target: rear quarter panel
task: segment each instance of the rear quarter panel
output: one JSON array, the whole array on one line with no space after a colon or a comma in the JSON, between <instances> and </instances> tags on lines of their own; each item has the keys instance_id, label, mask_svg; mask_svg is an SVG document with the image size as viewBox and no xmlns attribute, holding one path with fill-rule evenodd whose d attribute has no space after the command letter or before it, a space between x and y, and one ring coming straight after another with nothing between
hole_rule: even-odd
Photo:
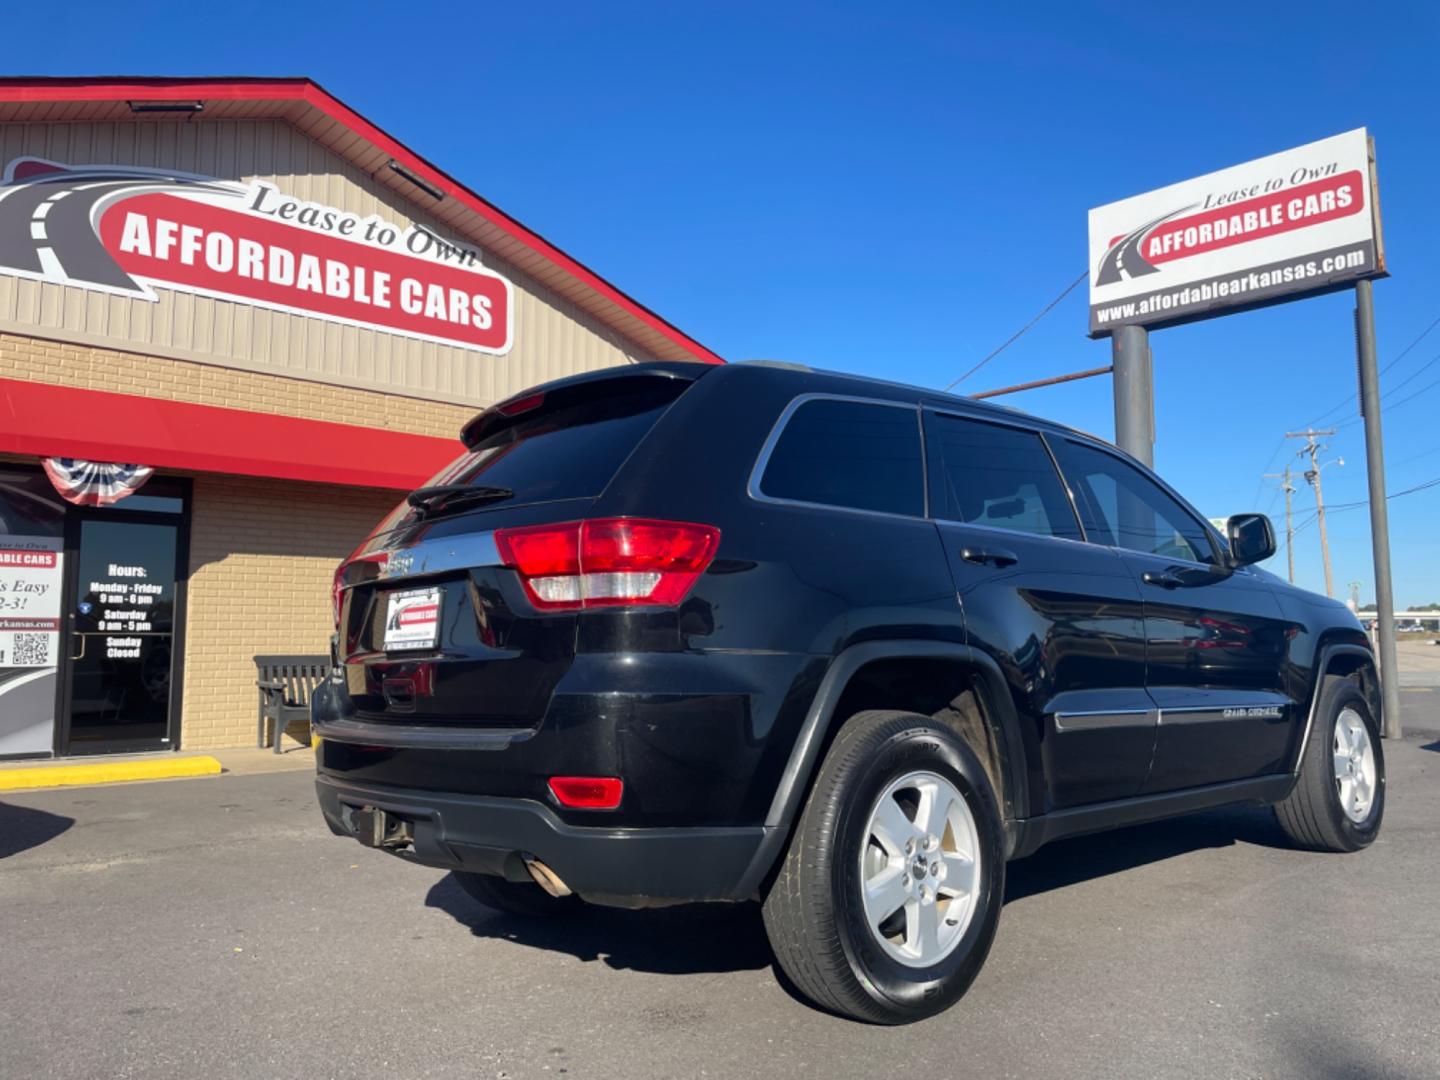
<instances>
[{"instance_id":1,"label":"rear quarter panel","mask_svg":"<svg viewBox=\"0 0 1440 1080\"><path fill-rule=\"evenodd\" d=\"M847 646L875 638L896 637L964 641L963 626L939 536L928 520L752 499L746 488L760 450L785 405L798 395L819 392L856 393L852 384L837 390L826 376L736 368L713 372L682 397L639 448L595 506L596 515L632 515L712 524L722 531L718 555L678 613L589 613L581 619L580 653L672 648L711 657L716 665L743 672L733 661L747 656L757 679L742 716L730 701L715 700L711 709L692 701L647 711L646 722L628 733L633 753L654 759L681 745L725 747L755 764L748 789L737 808L741 821L762 821L830 659ZM762 674L789 673L785 685L762 685Z\"/></svg>"}]
</instances>

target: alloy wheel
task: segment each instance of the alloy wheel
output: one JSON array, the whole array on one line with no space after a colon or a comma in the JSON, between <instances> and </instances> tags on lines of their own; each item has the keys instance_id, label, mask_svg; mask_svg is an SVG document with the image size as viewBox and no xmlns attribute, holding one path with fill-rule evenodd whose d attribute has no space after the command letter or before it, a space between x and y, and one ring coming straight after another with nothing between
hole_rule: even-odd
<instances>
[{"instance_id":1,"label":"alloy wheel","mask_svg":"<svg viewBox=\"0 0 1440 1080\"><path fill-rule=\"evenodd\" d=\"M960 942L975 912L975 895L979 884L980 852L976 823L967 801L950 781L930 771L915 771L890 782L870 811L860 858L864 915L873 937L889 956L908 967L931 967L949 956Z\"/></svg>"},{"instance_id":2,"label":"alloy wheel","mask_svg":"<svg viewBox=\"0 0 1440 1080\"><path fill-rule=\"evenodd\" d=\"M1362 717L1353 708L1345 708L1338 715L1334 731L1333 768L1341 806L1348 818L1356 824L1364 823L1373 807L1377 778L1376 758L1370 735Z\"/></svg>"}]
</instances>

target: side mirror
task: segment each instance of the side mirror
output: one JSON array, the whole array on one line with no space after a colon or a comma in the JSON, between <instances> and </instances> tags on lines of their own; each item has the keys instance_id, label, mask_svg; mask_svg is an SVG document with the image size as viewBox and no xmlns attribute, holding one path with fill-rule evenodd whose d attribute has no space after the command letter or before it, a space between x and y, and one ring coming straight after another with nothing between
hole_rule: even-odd
<instances>
[{"instance_id":1,"label":"side mirror","mask_svg":"<svg viewBox=\"0 0 1440 1080\"><path fill-rule=\"evenodd\" d=\"M1225 522L1232 564L1236 566L1245 566L1265 560L1275 554L1277 547L1274 529L1268 517L1262 514L1251 513L1232 516Z\"/></svg>"}]
</instances>

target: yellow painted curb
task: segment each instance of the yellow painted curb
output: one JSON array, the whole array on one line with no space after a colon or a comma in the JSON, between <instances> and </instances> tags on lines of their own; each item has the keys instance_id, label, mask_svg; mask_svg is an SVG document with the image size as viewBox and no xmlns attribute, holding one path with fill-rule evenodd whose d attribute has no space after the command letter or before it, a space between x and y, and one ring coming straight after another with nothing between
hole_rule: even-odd
<instances>
[{"instance_id":1,"label":"yellow painted curb","mask_svg":"<svg viewBox=\"0 0 1440 1080\"><path fill-rule=\"evenodd\" d=\"M222 772L221 763L212 756L200 755L187 757L170 757L142 760L37 766L0 770L0 791L48 787L104 784L108 783L216 775Z\"/></svg>"}]
</instances>

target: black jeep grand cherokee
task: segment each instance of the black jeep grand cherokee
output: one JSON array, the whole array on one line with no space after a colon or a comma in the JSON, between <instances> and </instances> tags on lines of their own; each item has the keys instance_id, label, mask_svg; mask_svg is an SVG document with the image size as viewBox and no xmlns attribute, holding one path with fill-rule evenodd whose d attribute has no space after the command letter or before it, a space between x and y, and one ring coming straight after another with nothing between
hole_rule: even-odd
<instances>
[{"instance_id":1,"label":"black jeep grand cherokee","mask_svg":"<svg viewBox=\"0 0 1440 1080\"><path fill-rule=\"evenodd\" d=\"M320 804L333 831L426 865L449 868L479 901L516 914L564 913L583 901L624 906L759 898L777 960L796 986L826 1009L879 1023L909 1022L950 1006L974 979L995 935L1007 862L1052 839L1232 803L1273 804L1286 833L1306 848L1345 852L1368 846L1381 826L1385 789L1375 662L1357 620L1343 606L1296 589L1249 565L1274 552L1273 529L1262 515L1231 517L1224 537L1154 475L1101 441L1016 412L910 387L784 366L647 363L553 382L491 407L463 430L466 452L428 487L411 494L336 572L336 669L314 702Z\"/></svg>"}]
</instances>

